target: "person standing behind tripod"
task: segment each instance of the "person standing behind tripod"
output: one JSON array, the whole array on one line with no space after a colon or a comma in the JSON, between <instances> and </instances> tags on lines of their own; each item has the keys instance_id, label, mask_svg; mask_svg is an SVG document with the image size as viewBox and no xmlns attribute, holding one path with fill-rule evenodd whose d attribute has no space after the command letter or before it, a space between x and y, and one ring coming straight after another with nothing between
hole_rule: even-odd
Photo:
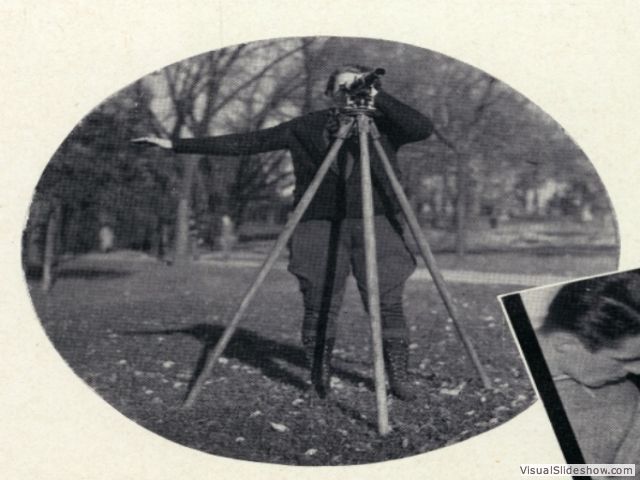
<instances>
[{"instance_id":1,"label":"person standing behind tripod","mask_svg":"<svg viewBox=\"0 0 640 480\"><path fill-rule=\"evenodd\" d=\"M331 358L336 336L336 324L349 272L353 271L363 303L367 310L367 298L358 137L354 127L292 236L289 271L297 277L303 298L304 310L302 341L311 371L311 379L317 393L322 399L330 392ZM359 65L347 65L338 68L329 77L325 91L332 104L332 108L306 114L276 126L252 132L202 138L169 140L153 137L142 137L133 141L154 145L180 153L191 153L215 155L246 155L278 150L290 150L295 178L294 203L298 202L310 184L334 140L341 122L340 110L350 99L349 86L373 70ZM409 337L402 302L405 282L416 268L416 261L403 239L399 214L401 210L376 151L370 147L374 213L381 308L383 345L387 372L392 393L402 400L413 400L416 394L408 378L408 351ZM394 169L398 171L396 153L402 145L428 138L434 129L429 118L386 93L377 80L367 93L375 102L374 121L381 134L380 141Z\"/></svg>"}]
</instances>

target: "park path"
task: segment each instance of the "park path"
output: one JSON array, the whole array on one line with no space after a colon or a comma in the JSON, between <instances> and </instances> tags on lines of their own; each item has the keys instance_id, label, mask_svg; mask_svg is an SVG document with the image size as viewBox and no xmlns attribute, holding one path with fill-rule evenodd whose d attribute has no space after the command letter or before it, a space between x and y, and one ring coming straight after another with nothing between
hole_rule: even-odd
<instances>
[{"instance_id":1,"label":"park path","mask_svg":"<svg viewBox=\"0 0 640 480\"><path fill-rule=\"evenodd\" d=\"M571 280L571 278L557 275L508 273L478 271L459 269L442 269L441 272L447 282L454 283L506 285L513 285L515 290L564 282ZM267 256L251 252L234 252L226 259L221 253L205 254L198 259L197 263L230 268L259 268ZM140 253L130 254L123 258L116 252L108 254L92 253L83 255L84 259L103 261L122 259L130 261L158 261L154 258ZM431 281L431 275L425 267L420 265L409 280L414 281ZM286 270L288 262L285 255L276 261L274 268L280 270Z\"/></svg>"},{"instance_id":2,"label":"park path","mask_svg":"<svg viewBox=\"0 0 640 480\"><path fill-rule=\"evenodd\" d=\"M479 271L442 269L441 272L447 282L454 283L487 284L512 285L519 287L529 287L540 286L568 281L570 278L554 275L483 272ZM223 259L218 257L209 257L200 259L200 262L220 266L244 268L250 267L259 268L262 264L264 258L257 256L253 258L246 256L232 256L227 259ZM419 267L409 280L431 281L431 276L428 270L424 267ZM273 267L279 269L286 269L287 265L286 261L280 259Z\"/></svg>"}]
</instances>

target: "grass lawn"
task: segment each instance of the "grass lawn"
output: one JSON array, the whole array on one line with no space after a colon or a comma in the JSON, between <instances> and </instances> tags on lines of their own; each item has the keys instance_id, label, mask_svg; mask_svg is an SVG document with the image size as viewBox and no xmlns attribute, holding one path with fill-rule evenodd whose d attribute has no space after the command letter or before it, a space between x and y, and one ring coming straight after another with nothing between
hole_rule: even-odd
<instances>
[{"instance_id":1,"label":"grass lawn","mask_svg":"<svg viewBox=\"0 0 640 480\"><path fill-rule=\"evenodd\" d=\"M349 285L341 317L334 364L336 368L331 396L321 402L308 391L308 374L299 340L302 305L295 281L286 271L274 270L261 289L193 409L179 409L194 372L219 335L256 273L255 269L196 264L189 267L170 267L155 261L86 260L81 257L64 264L53 290L45 297L33 283L32 295L36 309L53 344L79 377L118 410L142 426L180 444L219 455L248 460L296 465L340 465L368 463L413 455L453 444L499 425L528 407L535 396L495 297L501 293L513 290L513 286L450 284L465 324L495 385L490 391L482 389L431 282L410 281L406 293L406 311L411 330L411 369L419 394L418 401L406 402L390 399L390 415L393 432L383 440L377 435L375 399L371 374L369 326L354 285Z\"/></svg>"}]
</instances>

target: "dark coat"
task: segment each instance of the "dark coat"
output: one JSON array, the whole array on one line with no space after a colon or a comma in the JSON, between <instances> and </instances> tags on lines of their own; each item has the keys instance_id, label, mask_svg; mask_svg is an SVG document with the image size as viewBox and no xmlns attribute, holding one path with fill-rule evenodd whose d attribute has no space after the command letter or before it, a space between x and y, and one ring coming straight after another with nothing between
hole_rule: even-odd
<instances>
[{"instance_id":1,"label":"dark coat","mask_svg":"<svg viewBox=\"0 0 640 480\"><path fill-rule=\"evenodd\" d=\"M174 141L174 151L178 153L193 153L215 155L246 155L278 150L287 150L291 153L295 179L294 199L296 204L307 189L330 147L325 130L328 120L332 114L330 110L322 110L298 117L273 127L252 132L191 139L181 139ZM396 154L401 145L425 139L432 133L433 125L427 117L381 90L375 98L375 104L381 115L374 118L381 135L381 142L395 171L398 172ZM345 181L336 167L329 171L302 220L317 219L335 219L361 216L359 181ZM375 148L370 144L371 165L374 190L374 208L377 215L383 213L390 215L397 213L400 209ZM352 152L357 159L358 151L357 138L349 138L342 150ZM360 175L351 175L352 180ZM359 173L357 165L353 171Z\"/></svg>"}]
</instances>

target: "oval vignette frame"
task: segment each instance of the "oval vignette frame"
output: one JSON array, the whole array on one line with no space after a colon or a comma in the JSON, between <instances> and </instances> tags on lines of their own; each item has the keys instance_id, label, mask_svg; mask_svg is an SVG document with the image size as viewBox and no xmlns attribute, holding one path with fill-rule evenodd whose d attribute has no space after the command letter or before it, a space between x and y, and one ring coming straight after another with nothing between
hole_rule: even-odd
<instances>
[{"instance_id":1,"label":"oval vignette frame","mask_svg":"<svg viewBox=\"0 0 640 480\"><path fill-rule=\"evenodd\" d=\"M391 411L395 445L369 436L375 414L364 350L351 352L348 338L368 339L364 315L350 307L352 319L343 311L338 348L344 351L335 404L321 409L307 398L305 368L299 342L290 332L299 328L299 308L295 283L283 273L275 272L275 284L267 287L259 313L254 306L210 383L216 384L219 369L226 369L230 386L222 386L228 403L211 410L212 387L189 414L174 412L206 351L220 335L222 322L234 309L256 256L238 268L224 267L224 275L214 273L222 260L217 252L221 228L209 217L199 262L168 267L153 257L172 260L166 253L179 234L161 230L185 212L180 200L181 181L190 167L205 185L190 200L210 217L232 216L242 200L250 207L249 218L286 216L291 185L280 184L269 200L280 209L259 202L258 196L228 198L227 183L241 184L233 159L178 161L170 155L136 149L127 140L157 127L161 133L195 134L199 130L214 135L272 126L304 112L323 108L322 85L335 65L355 62L388 68L383 83L389 91L433 117L442 137L402 150L401 164L410 190L422 188L432 196L451 188L443 178L439 186L432 179L452 175L450 165L458 159L446 142L469 143L466 153L471 171L466 180L503 189L492 195L489 188L479 193L481 205L471 205L468 222L507 222L500 215L486 210L491 201L505 200L516 167L524 178L533 170L539 177L586 183L581 194L591 194L606 228L602 258L592 268L615 269L619 244L613 211L601 182L585 156L556 123L524 97L482 71L435 52L394 42L344 37L317 37L267 40L210 52L170 65L117 92L86 116L64 141L42 176L31 209L24 242L24 262L35 307L51 342L77 374L115 408L151 431L189 447L232 458L293 465L343 465L375 462L419 454L483 432L513 417L529 405L534 396L495 298L499 287L471 279L473 303L486 317L494 316L492 328L477 324L478 344L499 338L503 351L481 356L489 364L517 362L520 376L492 365L492 377L513 376L502 401L495 391L484 397L473 383L471 369L461 358L449 359L430 348L440 341L449 348L461 348L448 332L439 298L432 291L427 305L406 307L416 347L412 349L412 362L425 399L466 398L460 405L438 405L439 421L432 420L431 404L417 412L396 400ZM185 104L170 98L209 62L228 60L240 48L238 63L220 78L219 102L227 102L205 126L197 127L199 111L207 106L202 96L192 98L192 118L177 130L171 123L172 107ZM58 216L61 252L54 282L46 295L39 291L38 263L32 262L29 249L42 243L40 255L45 255L51 212ZM277 109L261 111L282 85L289 87L304 64L309 82L277 100ZM243 159L244 165L277 165L284 179L290 178L290 157ZM437 305L437 333L420 331L426 308ZM308 40L329 44L301 61L298 45ZM571 176L549 161L558 152L572 155ZM456 245L444 226L442 234L429 239L445 253ZM541 236L533 222L515 234L524 243ZM275 235L257 228L243 235L257 243ZM360 409L353 411L340 403L340 392L350 392ZM558 256L571 257L576 244L552 246ZM425 289L419 278L408 283L409 299ZM258 318L284 315L288 324L275 326ZM280 391L280 401L259 395L275 385ZM105 249L105 227L110 227L116 243ZM601 251L578 245L578 252L596 257ZM554 138L553 149L542 151L540 139ZM187 434L184 417L191 415L189 425L207 424ZM446 220L454 206L448 198L441 213ZM533 272L530 280L535 281L558 272ZM263 73L262 68L282 55L285 59ZM359 306L352 289L346 306ZM561 232L574 243L581 232ZM267 301L286 291L283 302ZM194 89L209 87L205 76ZM223 213L207 211L224 203ZM434 360L432 366L422 367L422 360ZM248 87L225 99L246 82ZM176 90L166 87L173 77ZM413 428L416 415L424 420ZM502 150L492 149L491 138ZM211 314L212 307L226 315ZM340 428L347 421L353 430ZM481 414L474 410L492 406Z\"/></svg>"}]
</instances>

